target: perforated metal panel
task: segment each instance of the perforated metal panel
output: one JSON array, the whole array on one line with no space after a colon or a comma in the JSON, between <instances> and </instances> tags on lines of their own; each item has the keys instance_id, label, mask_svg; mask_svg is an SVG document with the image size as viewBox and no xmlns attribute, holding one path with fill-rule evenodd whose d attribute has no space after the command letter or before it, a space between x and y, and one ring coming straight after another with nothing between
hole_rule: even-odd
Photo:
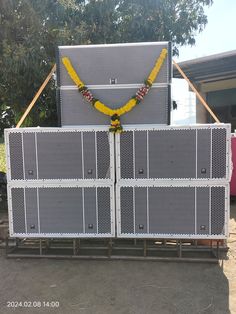
<instances>
[{"instance_id":1,"label":"perforated metal panel","mask_svg":"<svg viewBox=\"0 0 236 314\"><path fill-rule=\"evenodd\" d=\"M10 192L9 209L12 220L10 220L10 226L11 236L20 237L112 237L115 235L114 230L114 198L112 186L85 186L65 185L57 186L52 184L50 185L31 185L31 187L24 186L18 187L9 187Z\"/></svg>"},{"instance_id":2,"label":"perforated metal panel","mask_svg":"<svg viewBox=\"0 0 236 314\"><path fill-rule=\"evenodd\" d=\"M151 127L145 126L137 128L126 127L123 133L116 135L117 167L117 176L118 180L137 180L141 179L148 180L202 180L200 181L208 180L225 182L229 182L230 164L230 132L229 125L201 125L192 127L155 126Z\"/></svg>"},{"instance_id":3,"label":"perforated metal panel","mask_svg":"<svg viewBox=\"0 0 236 314\"><path fill-rule=\"evenodd\" d=\"M42 181L71 180L81 181L86 180L96 180L113 182L114 176L114 157L113 153L114 147L114 136L108 132L107 128L74 129L40 128L26 129L10 129L6 130L6 143L9 151L8 158L8 181L25 181L23 180L42 182Z\"/></svg>"},{"instance_id":4,"label":"perforated metal panel","mask_svg":"<svg viewBox=\"0 0 236 314\"><path fill-rule=\"evenodd\" d=\"M73 85L69 76L61 61L61 57L69 57L76 71L87 85L109 85L111 79L116 79L118 84L141 84L148 75L152 69L163 48L168 49L168 56L165 61L156 82L159 83L169 83L172 76L171 69L172 65L171 60L171 45L167 42L148 42L150 43L145 43L101 45L60 46L58 49L58 54L59 82L61 86Z\"/></svg>"},{"instance_id":5,"label":"perforated metal panel","mask_svg":"<svg viewBox=\"0 0 236 314\"><path fill-rule=\"evenodd\" d=\"M229 206L228 185L220 186L205 186L194 185L188 186L183 184L179 185L164 186L147 184L140 186L134 183L125 186L117 185L117 237L132 238L209 238L214 239L227 237L227 231Z\"/></svg>"},{"instance_id":6,"label":"perforated metal panel","mask_svg":"<svg viewBox=\"0 0 236 314\"><path fill-rule=\"evenodd\" d=\"M140 104L133 110L121 117L122 124L169 124L170 98L170 87L166 86L161 87L153 87ZM83 98L76 88L66 88L64 89L60 89L61 123L62 126L78 125L105 125L109 124L109 117L99 112L85 100ZM138 87L133 88L125 87L116 88L112 87L105 87L98 89L91 89L92 92L95 98L99 99L111 108L114 109L118 108L124 105L130 98L134 96L138 89Z\"/></svg>"},{"instance_id":7,"label":"perforated metal panel","mask_svg":"<svg viewBox=\"0 0 236 314\"><path fill-rule=\"evenodd\" d=\"M108 117L98 112L88 103L82 97L67 72L62 62L62 57L68 57L76 71L84 82L91 90L95 98L99 99L113 109L123 106L137 91L142 85L154 66L163 48L168 49L168 54L154 83L152 89L140 105L130 112L122 116L122 124L169 124L170 114L170 85L172 74L172 58L171 45L167 42L154 42L152 43L120 44L108 45L68 46L60 46L58 49L57 67L59 105L59 114L62 126L77 125L106 125L109 121Z\"/></svg>"}]
</instances>

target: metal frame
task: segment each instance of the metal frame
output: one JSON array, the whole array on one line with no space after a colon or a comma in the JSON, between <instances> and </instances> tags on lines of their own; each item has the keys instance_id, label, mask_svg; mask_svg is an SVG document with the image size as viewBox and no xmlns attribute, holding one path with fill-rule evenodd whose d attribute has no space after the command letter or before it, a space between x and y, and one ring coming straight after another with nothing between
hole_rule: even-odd
<instances>
[{"instance_id":1,"label":"metal frame","mask_svg":"<svg viewBox=\"0 0 236 314\"><path fill-rule=\"evenodd\" d=\"M6 155L7 169L7 181L8 183L12 182L16 182L23 185L27 182L28 183L36 183L34 182L45 184L56 183L60 184L63 182L76 182L81 184L94 183L103 183L110 184L114 182L115 178L115 168L114 145L114 135L109 132L108 127L104 126L74 126L76 127L58 128L21 128L5 129L4 131ZM49 132L53 133L82 132L80 133L89 132L98 132L100 131L106 131L109 135L110 162L110 178L106 179L96 179L98 178L89 179L85 178L81 179L29 179L19 180L11 179L11 170L10 158L9 135L11 133L22 133L20 134L29 133L49 133ZM24 163L24 155L23 157L23 165ZM25 150L22 150L23 155ZM36 165L37 163L37 157L36 159ZM23 146L23 140L22 143Z\"/></svg>"},{"instance_id":2,"label":"metal frame","mask_svg":"<svg viewBox=\"0 0 236 314\"><path fill-rule=\"evenodd\" d=\"M123 127L124 131L148 131L171 130L195 130L208 129L212 130L221 128L226 129L226 178L221 179L209 178L164 178L165 179L159 178L149 178L141 179L143 178L125 179L121 178L120 163L121 165L120 154L120 135L118 132L115 136L116 154L116 176L118 184L125 184L132 181L141 182L146 182L147 185L151 182L159 182L157 183L164 182L171 183L175 181L181 181L194 182L194 184L198 182L201 184L204 182L207 182L207 184L223 184L229 182L231 175L231 170L232 166L231 161L231 128L230 124L196 124L198 125L180 126L153 125L124 125Z\"/></svg>"},{"instance_id":3,"label":"metal frame","mask_svg":"<svg viewBox=\"0 0 236 314\"><path fill-rule=\"evenodd\" d=\"M120 183L116 185L116 215L117 237L120 238L135 238L148 239L152 238L173 239L213 239L211 240L220 239L226 239L229 235L229 227L228 225L229 221L230 209L230 205L229 184L213 183L215 184L202 183L196 182L198 183L188 182L174 182L170 185L169 183L165 182L151 183L147 184L146 182L135 182L130 180L128 184L128 181L126 184ZM224 187L226 192L225 195L225 220L224 231L225 231L224 235L197 234L178 234L172 233L174 234L140 233L133 233L127 234L121 233L121 207L120 188L123 187L147 187L145 188L152 187L195 187L195 192L197 187L210 187L208 188L217 187ZM211 204L209 201L209 214L210 212L210 208ZM209 222L209 229L211 224ZM209 195L210 200L211 195Z\"/></svg>"},{"instance_id":4,"label":"metal frame","mask_svg":"<svg viewBox=\"0 0 236 314\"><path fill-rule=\"evenodd\" d=\"M68 259L112 260L134 260L157 261L192 262L203 262L218 263L219 259L225 259L227 250L225 241L218 240L214 241L209 241L210 243L203 245L199 244L197 240L181 240L177 239L171 240L154 239L150 240L142 239L103 239L52 239L54 238L46 239L11 239L7 238L5 246L6 250L6 256L9 258L48 258L55 259L59 258ZM129 251L129 254L124 253ZM198 253L196 257L196 252Z\"/></svg>"},{"instance_id":5,"label":"metal frame","mask_svg":"<svg viewBox=\"0 0 236 314\"><path fill-rule=\"evenodd\" d=\"M29 184L25 183L24 185L21 183L14 183L8 184L8 202L9 224L9 229L10 237L23 238L108 238L115 237L115 192L113 183L109 185L104 183L96 184L90 184L85 182L82 184L78 184L73 182L67 183L63 183L59 183L44 184L32 183ZM104 187L110 187L110 202L111 224L111 233L103 234L105 233L40 233L42 232L34 233L14 233L13 226L13 222L12 199L12 194L11 192L12 188L64 188L82 188L91 187L95 188ZM38 211L39 216L39 208Z\"/></svg>"}]
</instances>

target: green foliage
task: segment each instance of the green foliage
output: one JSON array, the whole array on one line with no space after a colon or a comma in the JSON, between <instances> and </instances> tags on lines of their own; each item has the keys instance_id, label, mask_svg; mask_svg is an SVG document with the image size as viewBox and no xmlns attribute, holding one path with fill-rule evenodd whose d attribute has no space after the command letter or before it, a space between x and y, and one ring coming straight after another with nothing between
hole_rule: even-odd
<instances>
[{"instance_id":1,"label":"green foliage","mask_svg":"<svg viewBox=\"0 0 236 314\"><path fill-rule=\"evenodd\" d=\"M128 42L153 41L169 40L173 42L173 48L174 54L178 54L178 47L187 44L193 45L196 33L202 31L207 22L207 18L204 13L204 6L212 5L212 0L84 0L0 0L0 135L5 127L10 127L15 125L38 89L46 77L55 61L55 50L58 45ZM56 113L55 82L52 80L43 93L25 122L24 126L50 125L57 125Z\"/></svg>"},{"instance_id":2,"label":"green foliage","mask_svg":"<svg viewBox=\"0 0 236 314\"><path fill-rule=\"evenodd\" d=\"M0 143L0 171L7 173L6 172L6 165L5 150L5 145L2 143Z\"/></svg>"}]
</instances>

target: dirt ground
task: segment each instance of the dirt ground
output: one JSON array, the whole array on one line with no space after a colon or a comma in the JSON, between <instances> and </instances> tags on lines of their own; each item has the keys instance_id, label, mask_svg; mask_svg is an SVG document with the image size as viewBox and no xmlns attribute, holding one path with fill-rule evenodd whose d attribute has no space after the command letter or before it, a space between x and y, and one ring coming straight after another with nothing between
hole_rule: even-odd
<instances>
[{"instance_id":1,"label":"dirt ground","mask_svg":"<svg viewBox=\"0 0 236 314\"><path fill-rule=\"evenodd\" d=\"M138 261L100 261L60 260L6 259L3 252L0 258L0 313L59 313L68 314L72 313L93 314L169 314L176 313L180 314L211 313L223 314L230 313L236 313L236 202L231 207L230 229L231 233L228 243L230 248L228 254L228 259L219 264L197 263L186 263ZM27 306L32 305L35 300L41 302L41 308L15 308L11 301L28 301ZM50 307L54 305L51 301L58 301L60 306L56 308Z\"/></svg>"}]
</instances>

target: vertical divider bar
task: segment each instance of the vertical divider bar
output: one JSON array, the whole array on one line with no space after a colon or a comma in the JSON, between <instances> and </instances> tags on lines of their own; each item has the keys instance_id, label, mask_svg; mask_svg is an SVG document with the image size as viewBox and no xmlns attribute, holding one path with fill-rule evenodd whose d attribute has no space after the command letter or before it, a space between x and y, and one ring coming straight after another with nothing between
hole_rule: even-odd
<instances>
[{"instance_id":1,"label":"vertical divider bar","mask_svg":"<svg viewBox=\"0 0 236 314\"><path fill-rule=\"evenodd\" d=\"M210 180L212 177L212 156L213 158L212 153L212 127L210 130Z\"/></svg>"},{"instance_id":2,"label":"vertical divider bar","mask_svg":"<svg viewBox=\"0 0 236 314\"><path fill-rule=\"evenodd\" d=\"M211 187L209 187L209 235L211 235Z\"/></svg>"},{"instance_id":3,"label":"vertical divider bar","mask_svg":"<svg viewBox=\"0 0 236 314\"><path fill-rule=\"evenodd\" d=\"M7 185L7 192L8 198L7 196L8 210L9 219L8 217L9 223L9 225L10 237L13 233L13 220L12 203L12 189L9 185L9 182Z\"/></svg>"},{"instance_id":4,"label":"vertical divider bar","mask_svg":"<svg viewBox=\"0 0 236 314\"><path fill-rule=\"evenodd\" d=\"M133 129L132 133L133 131L133 177L135 180L136 175L135 177L135 132Z\"/></svg>"},{"instance_id":5,"label":"vertical divider bar","mask_svg":"<svg viewBox=\"0 0 236 314\"><path fill-rule=\"evenodd\" d=\"M38 166L38 154L37 139L37 132L35 132L35 151L36 165L36 178L39 179Z\"/></svg>"},{"instance_id":6,"label":"vertical divider bar","mask_svg":"<svg viewBox=\"0 0 236 314\"><path fill-rule=\"evenodd\" d=\"M84 187L80 188L82 189L82 203L83 217L83 233L85 233L85 208L84 204L85 206L84 201Z\"/></svg>"},{"instance_id":7,"label":"vertical divider bar","mask_svg":"<svg viewBox=\"0 0 236 314\"><path fill-rule=\"evenodd\" d=\"M40 218L40 211L39 196L39 188L38 187L36 188L37 192L37 208L38 222L38 232L41 233L41 229Z\"/></svg>"},{"instance_id":8,"label":"vertical divider bar","mask_svg":"<svg viewBox=\"0 0 236 314\"><path fill-rule=\"evenodd\" d=\"M133 231L134 229L134 235L136 233L135 222L135 187L133 187L133 220L134 226Z\"/></svg>"},{"instance_id":9,"label":"vertical divider bar","mask_svg":"<svg viewBox=\"0 0 236 314\"><path fill-rule=\"evenodd\" d=\"M22 145L22 153L23 169L23 178L25 181L25 165L24 150L24 144L23 133L21 133ZM26 202L25 187L23 187L24 203L24 212L25 218L24 216L25 220L25 230L26 234L28 232L27 227L27 223L26 208Z\"/></svg>"},{"instance_id":10,"label":"vertical divider bar","mask_svg":"<svg viewBox=\"0 0 236 314\"><path fill-rule=\"evenodd\" d=\"M147 232L149 235L149 187L145 188L147 189Z\"/></svg>"},{"instance_id":11,"label":"vertical divider bar","mask_svg":"<svg viewBox=\"0 0 236 314\"><path fill-rule=\"evenodd\" d=\"M95 142L95 168L96 166L95 170L96 168L95 173L95 178L98 179L98 174L97 167L98 169L97 165L98 167L97 162L97 133L95 130L94 134Z\"/></svg>"},{"instance_id":12,"label":"vertical divider bar","mask_svg":"<svg viewBox=\"0 0 236 314\"><path fill-rule=\"evenodd\" d=\"M108 133L109 145L109 162L110 172L109 170L110 175L110 179L112 182L113 184L115 181L115 175L117 162L116 158L118 158L117 153L116 135L110 132ZM115 156L115 152L116 150L116 154ZM116 175L117 177L117 172Z\"/></svg>"},{"instance_id":13,"label":"vertical divider bar","mask_svg":"<svg viewBox=\"0 0 236 314\"><path fill-rule=\"evenodd\" d=\"M95 187L96 202L96 223L97 235L99 233L98 230L98 204L97 191L97 187Z\"/></svg>"},{"instance_id":14,"label":"vertical divider bar","mask_svg":"<svg viewBox=\"0 0 236 314\"><path fill-rule=\"evenodd\" d=\"M116 232L116 236L118 236L118 238L121 234L121 215L120 210L121 212L120 199L120 185L119 187L117 183L115 185L114 183L113 189L115 192L114 196L115 196L113 203L115 206L114 210L115 212L116 223L114 224L114 228Z\"/></svg>"},{"instance_id":15,"label":"vertical divider bar","mask_svg":"<svg viewBox=\"0 0 236 314\"><path fill-rule=\"evenodd\" d=\"M147 156L146 154L147 158L147 179L149 179L149 132L147 129L147 140L146 138L147 142Z\"/></svg>"},{"instance_id":16,"label":"vertical divider bar","mask_svg":"<svg viewBox=\"0 0 236 314\"><path fill-rule=\"evenodd\" d=\"M6 152L6 157L7 171L6 176L7 174L7 182L11 181L11 160L10 155L11 157L10 152L10 134L8 132L4 132L4 140Z\"/></svg>"},{"instance_id":17,"label":"vertical divider bar","mask_svg":"<svg viewBox=\"0 0 236 314\"><path fill-rule=\"evenodd\" d=\"M195 189L195 236L197 233L197 187L195 187L194 191Z\"/></svg>"},{"instance_id":18,"label":"vertical divider bar","mask_svg":"<svg viewBox=\"0 0 236 314\"><path fill-rule=\"evenodd\" d=\"M84 180L84 157L83 142L83 133L81 130L81 150L82 160L81 158L82 162L82 177Z\"/></svg>"},{"instance_id":19,"label":"vertical divider bar","mask_svg":"<svg viewBox=\"0 0 236 314\"><path fill-rule=\"evenodd\" d=\"M22 145L22 154L23 168L23 178L25 181L25 165L24 150L24 146L23 133L21 133Z\"/></svg>"},{"instance_id":20,"label":"vertical divider bar","mask_svg":"<svg viewBox=\"0 0 236 314\"><path fill-rule=\"evenodd\" d=\"M198 161L198 134L197 129L195 130L196 134L196 180L198 177L198 165L197 167Z\"/></svg>"},{"instance_id":21,"label":"vertical divider bar","mask_svg":"<svg viewBox=\"0 0 236 314\"><path fill-rule=\"evenodd\" d=\"M25 187L23 187L23 190L24 194L23 192L24 198L24 214L25 218L24 216L25 220L25 229L26 235L28 233L27 222L27 218L26 211L27 209L26 202Z\"/></svg>"}]
</instances>

